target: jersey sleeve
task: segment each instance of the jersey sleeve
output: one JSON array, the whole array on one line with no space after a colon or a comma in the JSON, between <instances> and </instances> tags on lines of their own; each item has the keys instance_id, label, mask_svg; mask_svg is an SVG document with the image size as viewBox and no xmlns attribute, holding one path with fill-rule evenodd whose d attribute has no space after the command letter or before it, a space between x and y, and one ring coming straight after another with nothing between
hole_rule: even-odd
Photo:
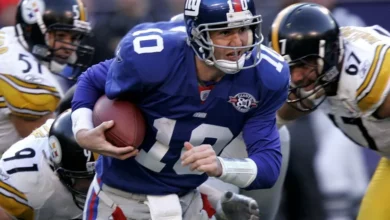
<instances>
[{"instance_id":1,"label":"jersey sleeve","mask_svg":"<svg viewBox=\"0 0 390 220\"><path fill-rule=\"evenodd\" d=\"M61 96L59 92L56 87L37 83L21 78L21 77L4 73L0 73L0 94L3 98L4 102L3 102L14 115L23 117L28 118L38 118L54 112L55 109L60 100Z\"/></svg>"},{"instance_id":2,"label":"jersey sleeve","mask_svg":"<svg viewBox=\"0 0 390 220\"><path fill-rule=\"evenodd\" d=\"M24 193L13 187L5 182L1 180L0 181L0 205L7 213L16 218L20 219L29 220L33 220L34 218L34 209L29 205L27 197Z\"/></svg>"},{"instance_id":3,"label":"jersey sleeve","mask_svg":"<svg viewBox=\"0 0 390 220\"><path fill-rule=\"evenodd\" d=\"M287 63L284 62L282 72L276 72L277 76L264 81L258 86L268 88L264 90L263 89L261 101L257 110L247 121L243 129L243 138L247 148L249 158L253 160L256 164L258 169L256 179L245 189L249 190L254 189L271 188L275 183L279 176L282 158L280 147L280 141L278 129L276 123L276 112L285 102L287 98L290 72ZM274 73L266 73L271 75Z\"/></svg>"},{"instance_id":4,"label":"jersey sleeve","mask_svg":"<svg viewBox=\"0 0 390 220\"><path fill-rule=\"evenodd\" d=\"M113 99L124 96L125 97L134 96L138 98L149 91L161 85L175 70L184 58L183 53L184 53L183 46L185 42L185 33L178 31L169 31L158 28L158 26L151 26L149 29L136 31L132 31L125 36L117 48L116 57L109 70L105 91L108 98Z\"/></svg>"},{"instance_id":5,"label":"jersey sleeve","mask_svg":"<svg viewBox=\"0 0 390 220\"><path fill-rule=\"evenodd\" d=\"M46 77L49 72L46 68L39 64L37 60L30 54L23 49L17 41L13 27L6 27L0 30L0 107L7 107L10 113L14 115L30 119L36 119L51 113L54 111L61 97L60 91L58 91L56 85L58 84L50 77Z\"/></svg>"},{"instance_id":6,"label":"jersey sleeve","mask_svg":"<svg viewBox=\"0 0 390 220\"><path fill-rule=\"evenodd\" d=\"M52 171L47 163L46 158L43 154L48 155L48 140L47 136L53 120L49 120L43 125L37 129L28 137L12 145L2 156L0 160L0 206L6 210L11 215L19 219L26 219L31 220L38 216L41 208L47 201L48 196L53 192L52 184L53 180L50 180L48 176Z\"/></svg>"},{"instance_id":7,"label":"jersey sleeve","mask_svg":"<svg viewBox=\"0 0 390 220\"><path fill-rule=\"evenodd\" d=\"M118 98L122 96L133 94L141 93L143 90L145 85L134 65L135 58L134 49L131 34L128 34L122 41L118 47L116 52L116 56L111 65L108 72L106 85L105 88L105 93L109 99L113 99Z\"/></svg>"},{"instance_id":8,"label":"jersey sleeve","mask_svg":"<svg viewBox=\"0 0 390 220\"><path fill-rule=\"evenodd\" d=\"M107 60L98 64L94 65L86 70L79 78L77 83L72 101L72 110L74 111L80 108L87 108L92 110L97 100L104 94L104 90L106 82L106 77L110 66L113 61L111 58L111 60Z\"/></svg>"},{"instance_id":9,"label":"jersey sleeve","mask_svg":"<svg viewBox=\"0 0 390 220\"><path fill-rule=\"evenodd\" d=\"M370 115L375 112L384 101L388 94L389 94L390 86L390 45L381 44L377 46L375 50L375 54L363 81L359 87L356 92L357 105L361 112L365 115Z\"/></svg>"}]
</instances>

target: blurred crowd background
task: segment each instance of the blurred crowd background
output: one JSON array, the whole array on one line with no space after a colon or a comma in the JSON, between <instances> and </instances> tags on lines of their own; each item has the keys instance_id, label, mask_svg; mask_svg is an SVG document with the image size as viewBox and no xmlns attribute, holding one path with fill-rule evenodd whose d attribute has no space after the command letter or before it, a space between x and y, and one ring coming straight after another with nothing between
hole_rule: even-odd
<instances>
[{"instance_id":1,"label":"blurred crowd background","mask_svg":"<svg viewBox=\"0 0 390 220\"><path fill-rule=\"evenodd\" d=\"M310 116L301 119L288 126L291 137L291 152L288 173L286 178L283 202L277 220L350 220L355 219L360 202L370 179L377 164L379 158L376 154L356 145L347 139L337 130L329 119L319 111ZM142 22L167 20L174 15L183 12L184 0L83 0L88 10L89 19L93 26L94 37L88 40L95 48L94 64L112 57L118 41L135 25ZM311 2L322 4L331 10L341 26L368 26L378 24L390 31L390 0L312 0ZM300 1L296 0L254 0L259 12L263 17L263 34L267 36L271 23L278 12L284 7ZM14 24L16 6L19 0L0 0L0 27Z\"/></svg>"}]
</instances>

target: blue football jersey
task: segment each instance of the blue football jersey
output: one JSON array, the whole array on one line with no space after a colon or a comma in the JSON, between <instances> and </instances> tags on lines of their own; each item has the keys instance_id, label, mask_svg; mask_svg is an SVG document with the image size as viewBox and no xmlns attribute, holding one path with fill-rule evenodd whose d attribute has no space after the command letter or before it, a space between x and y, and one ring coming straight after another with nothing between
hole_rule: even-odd
<instances>
[{"instance_id":1,"label":"blue football jersey","mask_svg":"<svg viewBox=\"0 0 390 220\"><path fill-rule=\"evenodd\" d=\"M139 153L135 158L120 160L104 156L100 157L96 166L97 175L104 184L129 192L158 195L172 193L184 193L197 187L207 179L207 175L182 166L180 157L184 152L184 142L188 141L195 146L203 144L211 144L218 155L242 130L249 157L256 162L258 169L257 179L247 189L267 188L272 186L278 177L281 162L280 143L275 120L275 112L286 100L289 81L289 67L281 57L266 47L262 49L261 61L258 67L240 71L236 74L225 75L206 95L199 90L195 62L195 54L186 41L187 36L182 23L161 22L157 23L148 23L137 26L124 37L118 47L115 58L94 66L87 70L80 78L72 105L73 110L84 107L92 109L97 99L104 93L111 99L120 98L136 103L143 113L147 124L147 131ZM252 58L247 62L253 62Z\"/></svg>"}]
</instances>

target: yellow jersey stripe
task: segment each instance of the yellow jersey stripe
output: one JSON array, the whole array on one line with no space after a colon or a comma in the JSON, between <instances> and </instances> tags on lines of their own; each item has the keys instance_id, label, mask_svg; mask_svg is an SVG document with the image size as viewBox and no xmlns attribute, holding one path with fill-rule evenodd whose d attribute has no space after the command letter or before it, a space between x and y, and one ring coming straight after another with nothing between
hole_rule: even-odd
<instances>
[{"instance_id":1,"label":"yellow jersey stripe","mask_svg":"<svg viewBox=\"0 0 390 220\"><path fill-rule=\"evenodd\" d=\"M8 52L8 47L0 47L0 54L4 54L4 53Z\"/></svg>"},{"instance_id":2,"label":"yellow jersey stripe","mask_svg":"<svg viewBox=\"0 0 390 220\"><path fill-rule=\"evenodd\" d=\"M0 191L0 200L1 208L2 208L10 215L19 219L28 220L34 220L34 209L31 207L27 205L16 200L15 198L5 195Z\"/></svg>"},{"instance_id":3,"label":"yellow jersey stripe","mask_svg":"<svg viewBox=\"0 0 390 220\"><path fill-rule=\"evenodd\" d=\"M58 93L58 91L55 87L43 85L41 84L29 82L24 81L13 76L6 74L1 74L5 77L16 84L17 85L21 87L22 87L30 89L42 89L47 90L53 93Z\"/></svg>"},{"instance_id":4,"label":"yellow jersey stripe","mask_svg":"<svg viewBox=\"0 0 390 220\"><path fill-rule=\"evenodd\" d=\"M362 84L357 90L356 95L356 97L359 97L363 91L367 88L372 79L376 68L379 60L379 56L381 51L384 47L384 45L381 45L376 48L376 49L374 58L372 62L372 64L365 79Z\"/></svg>"},{"instance_id":5,"label":"yellow jersey stripe","mask_svg":"<svg viewBox=\"0 0 390 220\"><path fill-rule=\"evenodd\" d=\"M27 91L22 92L5 82L0 79L0 89L2 92L5 99L10 110L14 112L25 113L33 115L38 115L42 116L54 111L56 108L61 98L55 94L45 93L27 93Z\"/></svg>"},{"instance_id":6,"label":"yellow jersey stripe","mask_svg":"<svg viewBox=\"0 0 390 220\"><path fill-rule=\"evenodd\" d=\"M80 18L81 21L87 21L87 17L85 8L83 2L81 0L77 0L78 6L79 6Z\"/></svg>"},{"instance_id":7,"label":"yellow jersey stripe","mask_svg":"<svg viewBox=\"0 0 390 220\"><path fill-rule=\"evenodd\" d=\"M0 181L0 188L5 190L11 193L12 194L16 195L22 199L26 201L27 201L27 197L21 192L15 188L8 184L2 181Z\"/></svg>"},{"instance_id":8,"label":"yellow jersey stripe","mask_svg":"<svg viewBox=\"0 0 390 220\"><path fill-rule=\"evenodd\" d=\"M382 98L385 90L388 85L388 83L390 79L390 50L388 46L386 50L386 51L383 56L384 56L383 60L382 61L379 65L381 65L377 67L380 68L379 72L373 80L375 80L372 86L371 85L371 90L359 100L358 101L358 107L364 112L370 109L376 105ZM371 78L373 78L372 75Z\"/></svg>"},{"instance_id":9,"label":"yellow jersey stripe","mask_svg":"<svg viewBox=\"0 0 390 220\"><path fill-rule=\"evenodd\" d=\"M44 116L53 112L54 111L48 110L44 110L42 111L38 110L34 110L30 107L34 105L28 104L27 104L25 108L18 108L14 106L13 106L9 103L7 103L7 107L11 110L12 114L15 113L31 115L41 117L39 116Z\"/></svg>"},{"instance_id":10,"label":"yellow jersey stripe","mask_svg":"<svg viewBox=\"0 0 390 220\"><path fill-rule=\"evenodd\" d=\"M0 108L4 108L8 106L7 105L5 101L4 97L0 96Z\"/></svg>"}]
</instances>

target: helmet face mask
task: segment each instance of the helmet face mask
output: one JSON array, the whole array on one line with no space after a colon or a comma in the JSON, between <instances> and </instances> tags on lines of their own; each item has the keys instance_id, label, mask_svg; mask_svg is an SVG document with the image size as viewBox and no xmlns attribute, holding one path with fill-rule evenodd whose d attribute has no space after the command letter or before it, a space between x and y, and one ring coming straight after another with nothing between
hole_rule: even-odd
<instances>
[{"instance_id":1,"label":"helmet face mask","mask_svg":"<svg viewBox=\"0 0 390 220\"><path fill-rule=\"evenodd\" d=\"M312 54L301 58L297 60L290 61L289 63L292 75L296 73L297 68L301 78L301 79L294 83L292 80L290 83L290 87L287 102L288 103L292 104L293 107L301 111L313 111L313 104L318 105L322 103L325 99L324 93L325 85L321 79L326 75L322 73L323 63L323 58L322 58L315 54ZM311 102L306 102L305 100L309 100Z\"/></svg>"},{"instance_id":2,"label":"helmet face mask","mask_svg":"<svg viewBox=\"0 0 390 220\"><path fill-rule=\"evenodd\" d=\"M195 7L199 7L196 13L185 11L185 17L188 36L189 34L188 42L191 46L199 59L203 60L206 64L214 66L223 72L233 74L238 72L243 69L253 68L260 63L261 44L263 40L263 36L261 32L261 26L262 20L261 15L256 15L253 0L235 1L230 2L218 0L204 0L198 2ZM211 32L218 32L226 30L238 29L247 28L248 38L247 45L235 46L223 45L219 45L212 41ZM219 49L230 51L239 59L232 61L216 57L214 52ZM186 7L193 1L187 0ZM254 58L249 62L245 61Z\"/></svg>"},{"instance_id":3,"label":"helmet face mask","mask_svg":"<svg viewBox=\"0 0 390 220\"><path fill-rule=\"evenodd\" d=\"M35 45L33 49L33 54L38 57L40 57L40 60L47 61L49 69L55 74L60 73L64 69L66 65L73 67L73 72L67 78L70 80L77 80L77 77L81 74L81 70L88 68L90 63L91 63L94 51L94 48L86 45L82 45L82 41L87 35L86 33L75 30L54 29L50 29L46 35L46 45Z\"/></svg>"},{"instance_id":4,"label":"helmet face mask","mask_svg":"<svg viewBox=\"0 0 390 220\"><path fill-rule=\"evenodd\" d=\"M71 193L74 201L77 207L81 209L83 209L90 184L94 178L95 172L94 170L88 171L75 171L67 170L61 167L60 167L55 170L61 181L67 188Z\"/></svg>"},{"instance_id":5,"label":"helmet face mask","mask_svg":"<svg viewBox=\"0 0 390 220\"><path fill-rule=\"evenodd\" d=\"M52 72L57 74L61 72L66 65L79 69L88 67L92 59L94 52L94 48L81 43L83 38L91 34L91 28L89 22L86 21L85 9L80 0L59 0L55 1L45 0L21 0L18 6L16 19L17 23L16 28L16 32L20 43L34 55L38 59L42 61ZM71 78L76 78L81 72L81 70L78 74L74 73ZM63 36L72 36L65 38Z\"/></svg>"}]
</instances>

